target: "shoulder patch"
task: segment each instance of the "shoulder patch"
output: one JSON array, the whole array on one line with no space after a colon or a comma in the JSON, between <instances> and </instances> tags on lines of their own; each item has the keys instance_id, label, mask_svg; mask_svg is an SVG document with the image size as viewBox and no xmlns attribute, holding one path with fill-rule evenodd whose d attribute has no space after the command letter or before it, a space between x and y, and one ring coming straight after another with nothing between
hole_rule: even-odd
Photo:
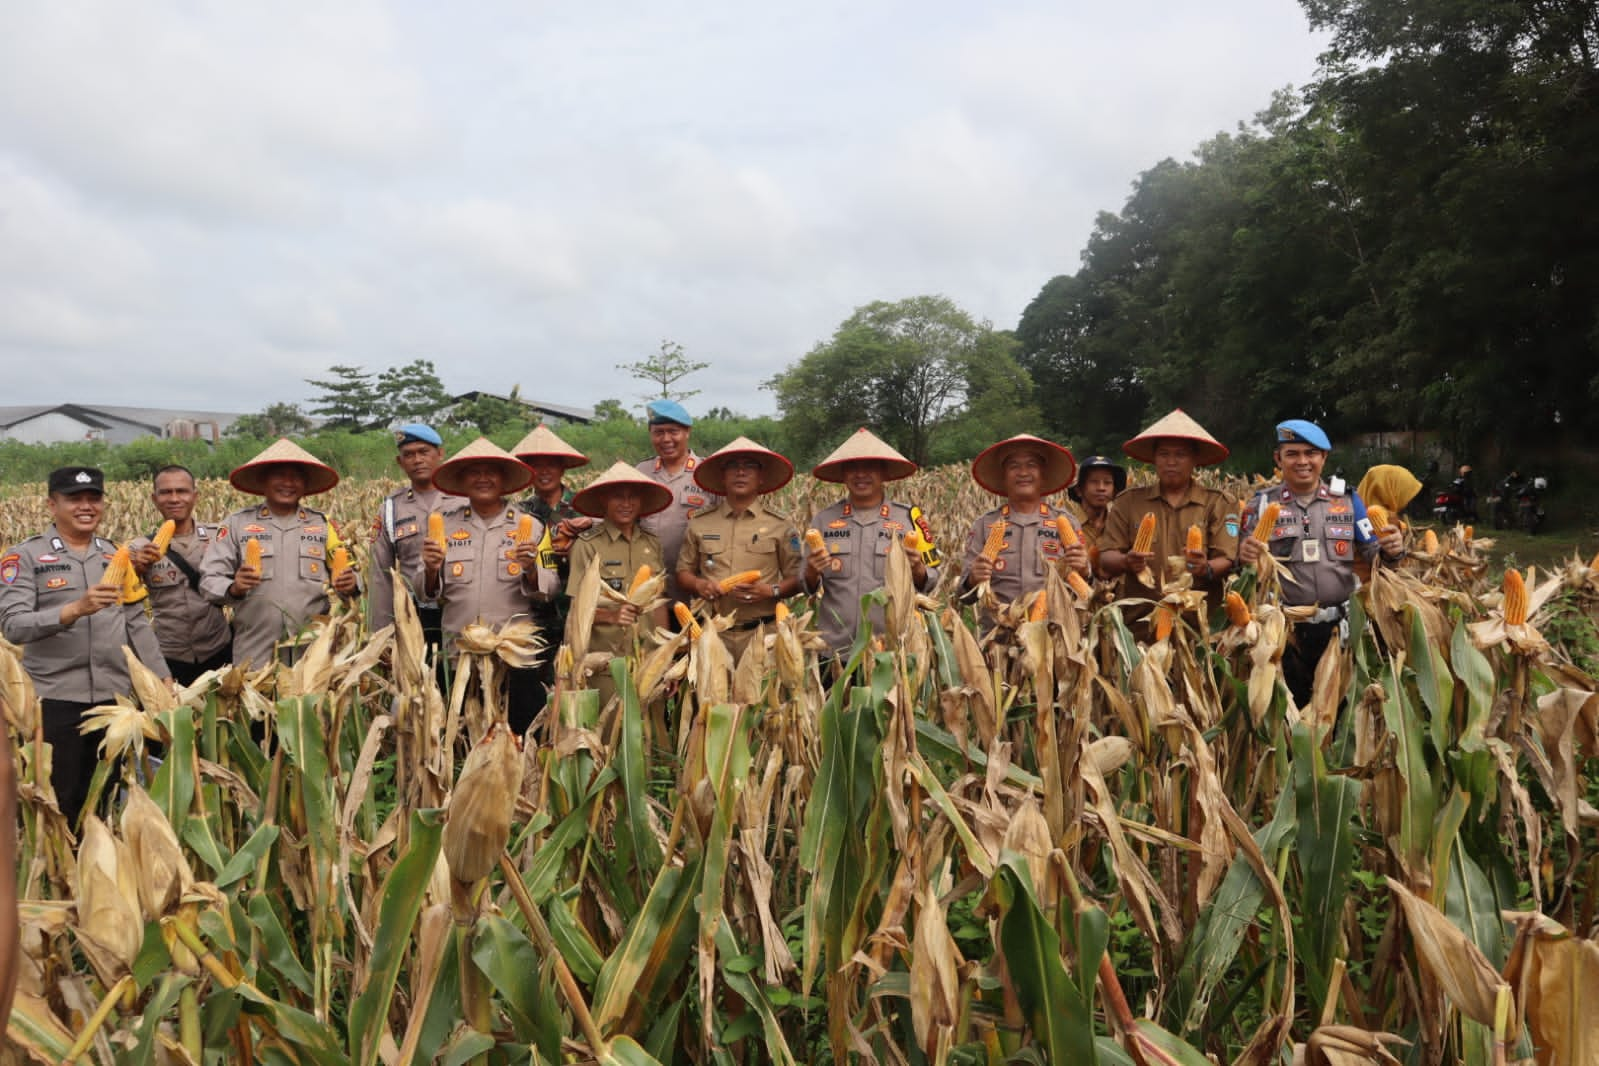
<instances>
[{"instance_id":1,"label":"shoulder patch","mask_svg":"<svg viewBox=\"0 0 1599 1066\"><path fill-rule=\"evenodd\" d=\"M9 585L14 583L20 571L20 555L13 551L0 558L0 582Z\"/></svg>"}]
</instances>

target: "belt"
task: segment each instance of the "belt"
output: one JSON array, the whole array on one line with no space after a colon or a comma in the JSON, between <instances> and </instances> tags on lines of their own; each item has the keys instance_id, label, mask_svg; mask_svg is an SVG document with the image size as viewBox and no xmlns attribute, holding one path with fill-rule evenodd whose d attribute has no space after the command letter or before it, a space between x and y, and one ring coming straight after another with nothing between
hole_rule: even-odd
<instances>
[{"instance_id":1,"label":"belt","mask_svg":"<svg viewBox=\"0 0 1599 1066\"><path fill-rule=\"evenodd\" d=\"M736 623L729 627L731 630L740 631L753 630L764 624L770 624L776 622L775 614L763 616L740 623Z\"/></svg>"},{"instance_id":2,"label":"belt","mask_svg":"<svg viewBox=\"0 0 1599 1066\"><path fill-rule=\"evenodd\" d=\"M1348 605L1347 601L1334 605L1321 607L1312 616L1303 620L1301 624L1330 624L1339 622L1346 618L1348 613Z\"/></svg>"}]
</instances>

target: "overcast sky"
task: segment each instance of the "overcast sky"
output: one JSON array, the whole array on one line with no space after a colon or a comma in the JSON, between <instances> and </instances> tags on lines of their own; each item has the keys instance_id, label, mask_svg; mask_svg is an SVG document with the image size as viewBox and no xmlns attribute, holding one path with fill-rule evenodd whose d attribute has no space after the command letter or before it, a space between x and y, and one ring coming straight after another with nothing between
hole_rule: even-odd
<instances>
[{"instance_id":1,"label":"overcast sky","mask_svg":"<svg viewBox=\"0 0 1599 1066\"><path fill-rule=\"evenodd\" d=\"M687 382L704 390L690 405L768 414L773 398L759 383L805 355L860 304L943 294L979 318L1009 329L1049 277L1074 271L1097 211L1120 209L1136 174L1263 110L1275 89L1310 81L1319 45L1295 0L805 3L440 3L49 0L0 8L0 349L7 403L87 402L258 411L272 401L305 402L314 391L302 381L339 362L379 370L429 357L450 390L489 389L582 408L609 397L635 407L646 385L614 370L672 340L712 367Z\"/></svg>"}]
</instances>

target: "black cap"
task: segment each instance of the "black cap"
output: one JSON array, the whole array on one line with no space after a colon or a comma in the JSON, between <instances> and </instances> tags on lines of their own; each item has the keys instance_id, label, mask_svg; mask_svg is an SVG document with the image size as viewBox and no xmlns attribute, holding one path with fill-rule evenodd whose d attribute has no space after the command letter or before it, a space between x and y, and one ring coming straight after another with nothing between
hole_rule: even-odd
<instances>
[{"instance_id":1,"label":"black cap","mask_svg":"<svg viewBox=\"0 0 1599 1066\"><path fill-rule=\"evenodd\" d=\"M53 470L48 477L48 493L53 494L68 495L89 491L104 494L104 477L101 469L85 466L68 466Z\"/></svg>"}]
</instances>

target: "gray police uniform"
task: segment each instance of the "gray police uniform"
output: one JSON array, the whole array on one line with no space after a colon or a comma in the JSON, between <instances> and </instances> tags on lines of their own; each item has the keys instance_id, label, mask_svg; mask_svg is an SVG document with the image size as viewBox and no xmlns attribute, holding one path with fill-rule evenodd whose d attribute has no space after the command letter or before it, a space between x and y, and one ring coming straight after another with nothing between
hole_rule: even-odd
<instances>
[{"instance_id":1,"label":"gray police uniform","mask_svg":"<svg viewBox=\"0 0 1599 1066\"><path fill-rule=\"evenodd\" d=\"M681 549L689 519L696 511L721 501L721 497L705 490L694 481L693 472L702 460L691 451L683 469L676 473L669 472L658 457L641 461L635 468L668 488L673 494L672 503L664 510L640 519L640 526L660 539L664 559L675 564ZM678 588L674 571L668 574L665 593L669 599L686 602L690 598Z\"/></svg>"},{"instance_id":2,"label":"gray police uniform","mask_svg":"<svg viewBox=\"0 0 1599 1066\"><path fill-rule=\"evenodd\" d=\"M857 512L847 499L816 513L810 525L821 533L830 557L816 595L819 630L834 655L846 653L853 643L860 620L862 597L884 585L888 554L902 550L902 538L915 527L909 506L886 500L880 507ZM928 593L938 584L938 569L929 565L926 576L916 591ZM868 619L875 632L886 624L882 607L873 607Z\"/></svg>"},{"instance_id":3,"label":"gray police uniform","mask_svg":"<svg viewBox=\"0 0 1599 1066\"><path fill-rule=\"evenodd\" d=\"M523 511L516 505L507 505L496 515L487 519L476 513L469 503L463 503L444 512L446 554L439 576L437 595L426 596L425 570L420 558L410 578L421 602L441 605L444 632L457 636L469 624L476 622L497 627L511 620L528 618L535 596L551 596L559 590L557 573L538 564L530 574L514 558L517 528ZM543 537L543 527L535 518L531 539L535 543Z\"/></svg>"},{"instance_id":4,"label":"gray police uniform","mask_svg":"<svg viewBox=\"0 0 1599 1066\"><path fill-rule=\"evenodd\" d=\"M323 513L303 506L288 516L276 517L265 503L233 513L221 526L201 562L201 593L214 603L233 607L233 662L258 668L269 663L280 640L297 636L315 616L328 613L328 554L341 543ZM242 563L243 544L247 539L261 542L262 582L240 598L228 592ZM286 648L281 659L292 662L295 652Z\"/></svg>"},{"instance_id":5,"label":"gray police uniform","mask_svg":"<svg viewBox=\"0 0 1599 1066\"><path fill-rule=\"evenodd\" d=\"M1067 516L1074 529L1080 529L1080 523L1065 510L1042 502L1024 512L1014 512L1008 504L982 515L974 524L966 540L962 571L966 575L984 547L990 527L1000 521L1006 522L1006 534L989 583L994 596L1002 602L1015 601L1044 587L1048 567L1058 564L1064 552L1055 521L1061 515Z\"/></svg>"},{"instance_id":6,"label":"gray police uniform","mask_svg":"<svg viewBox=\"0 0 1599 1066\"><path fill-rule=\"evenodd\" d=\"M191 533L174 536L165 554L148 568L144 576L153 614L153 627L163 655L170 664L203 664L228 651L233 637L225 612L201 595L186 573L172 560L174 555L181 556L198 575L206 551L214 538L216 528L196 523ZM139 537L129 545L135 551L150 543L150 537Z\"/></svg>"},{"instance_id":7,"label":"gray police uniform","mask_svg":"<svg viewBox=\"0 0 1599 1066\"><path fill-rule=\"evenodd\" d=\"M1241 517L1240 539L1251 533L1265 505L1275 499L1282 507L1266 546L1272 555L1283 564L1294 580L1281 582L1282 603L1292 606L1312 605L1329 609L1329 616L1318 621L1332 621L1359 584L1353 567L1356 558L1371 559L1378 554L1378 543L1357 493L1350 492L1335 493L1323 482L1308 503L1301 503L1287 487L1278 483L1252 496Z\"/></svg>"},{"instance_id":8,"label":"gray police uniform","mask_svg":"<svg viewBox=\"0 0 1599 1066\"><path fill-rule=\"evenodd\" d=\"M383 499L373 533L371 549L370 627L376 630L392 623L394 618L392 571L398 565L401 576L407 579L421 567L421 548L426 532L429 514L440 507L445 494L436 489L419 491L408 485Z\"/></svg>"}]
</instances>

